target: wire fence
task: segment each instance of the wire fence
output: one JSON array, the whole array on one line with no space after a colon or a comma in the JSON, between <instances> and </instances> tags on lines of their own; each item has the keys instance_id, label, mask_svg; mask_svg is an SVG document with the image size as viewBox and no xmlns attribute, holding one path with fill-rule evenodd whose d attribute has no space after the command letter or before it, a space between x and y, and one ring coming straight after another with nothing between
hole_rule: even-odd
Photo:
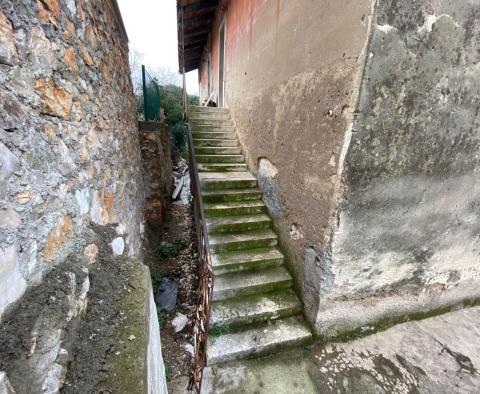
<instances>
[{"instance_id":1,"label":"wire fence","mask_svg":"<svg viewBox=\"0 0 480 394\"><path fill-rule=\"evenodd\" d=\"M151 77L147 71L144 65L142 65L142 76L144 117L145 121L151 121L160 119L160 87L156 79Z\"/></svg>"}]
</instances>

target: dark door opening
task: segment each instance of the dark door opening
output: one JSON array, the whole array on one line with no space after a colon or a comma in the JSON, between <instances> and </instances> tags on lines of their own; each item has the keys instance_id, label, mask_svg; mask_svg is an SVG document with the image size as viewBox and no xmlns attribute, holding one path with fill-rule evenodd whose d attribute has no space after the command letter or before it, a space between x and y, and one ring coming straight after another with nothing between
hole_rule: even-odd
<instances>
[{"instance_id":1,"label":"dark door opening","mask_svg":"<svg viewBox=\"0 0 480 394\"><path fill-rule=\"evenodd\" d=\"M224 78L225 56L225 19L220 28L220 39L219 46L220 44L219 53L219 107L224 107L226 103L225 102L225 83Z\"/></svg>"}]
</instances>

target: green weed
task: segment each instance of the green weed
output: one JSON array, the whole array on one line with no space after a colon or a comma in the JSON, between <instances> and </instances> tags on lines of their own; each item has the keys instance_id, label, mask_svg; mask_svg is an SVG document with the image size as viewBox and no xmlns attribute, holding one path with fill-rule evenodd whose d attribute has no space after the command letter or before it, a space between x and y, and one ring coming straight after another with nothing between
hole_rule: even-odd
<instances>
[{"instance_id":1,"label":"green weed","mask_svg":"<svg viewBox=\"0 0 480 394\"><path fill-rule=\"evenodd\" d=\"M228 334L229 332L230 334L231 328L227 325L219 325L214 327L209 331L209 335L216 337Z\"/></svg>"},{"instance_id":2,"label":"green weed","mask_svg":"<svg viewBox=\"0 0 480 394\"><path fill-rule=\"evenodd\" d=\"M173 243L169 242L163 242L157 247L155 251L158 257L164 258L177 257L182 249L186 246L186 242L182 239L178 237L174 240L174 242Z\"/></svg>"}]
</instances>

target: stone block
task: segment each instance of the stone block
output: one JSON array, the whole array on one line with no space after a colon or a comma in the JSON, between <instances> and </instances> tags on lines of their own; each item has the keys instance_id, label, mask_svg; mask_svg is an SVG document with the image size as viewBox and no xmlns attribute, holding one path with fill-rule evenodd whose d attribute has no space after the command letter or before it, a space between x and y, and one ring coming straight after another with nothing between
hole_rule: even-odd
<instances>
[{"instance_id":1,"label":"stone block","mask_svg":"<svg viewBox=\"0 0 480 394\"><path fill-rule=\"evenodd\" d=\"M43 250L44 255L47 260L52 260L56 257L58 252L63 245L70 239L74 237L73 222L71 216L67 215L59 220L56 225L50 233L47 240L47 243Z\"/></svg>"},{"instance_id":2,"label":"stone block","mask_svg":"<svg viewBox=\"0 0 480 394\"><path fill-rule=\"evenodd\" d=\"M8 306L19 299L25 292L27 284L20 271L18 257L14 246L10 246L3 250L0 248L0 294L2 295L0 298L0 317Z\"/></svg>"},{"instance_id":3,"label":"stone block","mask_svg":"<svg viewBox=\"0 0 480 394\"><path fill-rule=\"evenodd\" d=\"M62 87L57 85L50 79L42 79L36 81L36 89L42 97L42 113L62 118L67 117L70 113L72 105L72 96Z\"/></svg>"},{"instance_id":4,"label":"stone block","mask_svg":"<svg viewBox=\"0 0 480 394\"><path fill-rule=\"evenodd\" d=\"M6 17L4 13L0 9L0 64L5 64L11 66L15 66L18 62L18 56L13 34L12 26Z\"/></svg>"}]
</instances>

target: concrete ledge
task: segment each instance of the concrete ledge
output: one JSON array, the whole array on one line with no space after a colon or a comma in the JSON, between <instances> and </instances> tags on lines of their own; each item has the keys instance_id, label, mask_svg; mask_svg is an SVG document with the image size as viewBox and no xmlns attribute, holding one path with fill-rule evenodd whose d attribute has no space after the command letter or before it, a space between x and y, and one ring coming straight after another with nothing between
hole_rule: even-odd
<instances>
[{"instance_id":1,"label":"concrete ledge","mask_svg":"<svg viewBox=\"0 0 480 394\"><path fill-rule=\"evenodd\" d=\"M418 294L399 294L386 297L371 297L360 300L334 300L321 303L315 324L316 333L324 340L347 340L384 330L396 324L414 320L419 320L438 315L464 307L480 305L480 284L474 280L469 283L463 283L457 287L453 287L447 290L427 289Z\"/></svg>"},{"instance_id":2,"label":"concrete ledge","mask_svg":"<svg viewBox=\"0 0 480 394\"><path fill-rule=\"evenodd\" d=\"M132 268L125 294L120 303L120 313L124 314L122 323L117 328L114 333L114 339L117 344L115 353L108 355L105 368L109 371L107 379L97 387L97 391L105 391L123 393L167 393L165 373L161 350L160 333L155 304L153 299L152 286L148 267L140 263Z\"/></svg>"}]
</instances>

